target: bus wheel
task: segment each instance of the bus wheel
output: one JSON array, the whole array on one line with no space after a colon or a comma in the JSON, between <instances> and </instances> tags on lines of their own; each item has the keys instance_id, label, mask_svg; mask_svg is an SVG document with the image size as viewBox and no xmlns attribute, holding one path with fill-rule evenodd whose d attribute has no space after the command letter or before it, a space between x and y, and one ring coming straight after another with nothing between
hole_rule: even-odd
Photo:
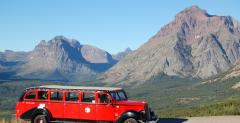
<instances>
[{"instance_id":1,"label":"bus wheel","mask_svg":"<svg viewBox=\"0 0 240 123\"><path fill-rule=\"evenodd\" d=\"M136 119L133 118L129 118L125 120L124 123L138 123Z\"/></svg>"},{"instance_id":2,"label":"bus wheel","mask_svg":"<svg viewBox=\"0 0 240 123\"><path fill-rule=\"evenodd\" d=\"M47 116L43 115L38 115L32 120L33 122L31 123L49 123Z\"/></svg>"}]
</instances>

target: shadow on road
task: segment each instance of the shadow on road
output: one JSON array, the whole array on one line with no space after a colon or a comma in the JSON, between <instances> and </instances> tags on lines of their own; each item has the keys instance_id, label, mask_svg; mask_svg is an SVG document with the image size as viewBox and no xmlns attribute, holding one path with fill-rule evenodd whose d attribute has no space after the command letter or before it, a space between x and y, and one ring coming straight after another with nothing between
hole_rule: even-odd
<instances>
[{"instance_id":1,"label":"shadow on road","mask_svg":"<svg viewBox=\"0 0 240 123\"><path fill-rule=\"evenodd\" d=\"M183 122L188 120L189 119L179 118L160 118L157 123L183 123Z\"/></svg>"}]
</instances>

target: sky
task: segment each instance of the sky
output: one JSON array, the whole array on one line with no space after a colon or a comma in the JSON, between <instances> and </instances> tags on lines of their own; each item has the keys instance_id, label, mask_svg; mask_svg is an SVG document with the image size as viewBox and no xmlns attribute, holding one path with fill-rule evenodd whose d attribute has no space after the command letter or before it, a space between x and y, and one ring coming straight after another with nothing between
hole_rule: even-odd
<instances>
[{"instance_id":1,"label":"sky","mask_svg":"<svg viewBox=\"0 0 240 123\"><path fill-rule=\"evenodd\" d=\"M209 14L216 15L224 15L231 16L240 21L240 8L239 10L240 0L0 0L0 51L8 50L19 51L31 51L42 40L50 40L56 36L60 35L77 40L82 44L87 44L95 46L105 50L113 54L124 50L128 47L132 49L136 49L145 43L165 25L172 21L177 13L190 6L197 5L201 8L207 10Z\"/></svg>"}]
</instances>

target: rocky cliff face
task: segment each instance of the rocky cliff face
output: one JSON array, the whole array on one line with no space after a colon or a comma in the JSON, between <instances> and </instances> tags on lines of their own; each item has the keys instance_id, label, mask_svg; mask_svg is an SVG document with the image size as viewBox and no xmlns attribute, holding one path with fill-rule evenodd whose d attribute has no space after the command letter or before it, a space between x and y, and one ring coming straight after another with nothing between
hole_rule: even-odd
<instances>
[{"instance_id":1,"label":"rocky cliff face","mask_svg":"<svg viewBox=\"0 0 240 123\"><path fill-rule=\"evenodd\" d=\"M86 60L91 63L105 63L114 64L118 61L116 60L114 60L112 56L113 55L111 55L107 52L103 50L93 46L89 45L83 45L81 49L81 52L85 60Z\"/></svg>"},{"instance_id":2,"label":"rocky cliff face","mask_svg":"<svg viewBox=\"0 0 240 123\"><path fill-rule=\"evenodd\" d=\"M93 46L89 45L84 45L80 44L77 40L73 39L69 39L63 36L55 36L52 40L48 41L43 40L37 45L33 51L27 52L16 52L8 50L4 52L0 52L0 79L42 79L47 80L70 81L88 81L93 80L100 74L104 72L110 68L118 62L118 60L114 59L111 54L103 50ZM125 56L121 56L122 58Z\"/></svg>"},{"instance_id":3,"label":"rocky cliff face","mask_svg":"<svg viewBox=\"0 0 240 123\"><path fill-rule=\"evenodd\" d=\"M26 59L26 63L19 69L18 76L20 76L24 78L33 79L42 79L63 80L73 80L70 78L76 78L74 77L76 73L80 74L80 73L85 76L85 73L87 79L89 78L88 74L92 74L95 75L96 73L85 65L87 62L82 56L80 51L81 47L80 43L75 40L68 39L62 36L58 36L53 39L47 42L45 41L41 41L41 43L36 46L34 50L30 53Z\"/></svg>"},{"instance_id":4,"label":"rocky cliff face","mask_svg":"<svg viewBox=\"0 0 240 123\"><path fill-rule=\"evenodd\" d=\"M228 70L239 60L240 54L240 24L230 16L222 16L210 15L205 11L196 6L192 6L184 10L176 15L173 21L165 26L146 43L117 64L99 78L100 80L112 82L130 82L141 81L143 82L151 78L164 74L170 76L191 77L203 79L214 76L220 73Z\"/></svg>"},{"instance_id":5,"label":"rocky cliff face","mask_svg":"<svg viewBox=\"0 0 240 123\"><path fill-rule=\"evenodd\" d=\"M98 74L105 71L114 65L117 61L113 60L112 56L107 52L95 47L88 45L81 45L77 40L71 39L61 36L57 36L49 41L42 41L36 46L34 50L29 53L24 59L24 63L17 68L15 76L26 79L40 79L51 80L74 81L89 81L95 79Z\"/></svg>"},{"instance_id":6,"label":"rocky cliff face","mask_svg":"<svg viewBox=\"0 0 240 123\"><path fill-rule=\"evenodd\" d=\"M28 54L28 52L16 52L9 50L7 50L3 52L0 52L0 60L5 61L24 61L24 60Z\"/></svg>"},{"instance_id":7,"label":"rocky cliff face","mask_svg":"<svg viewBox=\"0 0 240 123\"><path fill-rule=\"evenodd\" d=\"M114 55L113 56L114 59L118 61L122 60L124 58L129 54L133 52L130 48L126 48L128 49L125 49L125 51L120 52Z\"/></svg>"},{"instance_id":8,"label":"rocky cliff face","mask_svg":"<svg viewBox=\"0 0 240 123\"><path fill-rule=\"evenodd\" d=\"M3 79L5 79L14 78L16 69L24 63L25 59L29 53L27 52L16 52L9 50L7 50L3 52L0 52L0 80Z\"/></svg>"}]
</instances>

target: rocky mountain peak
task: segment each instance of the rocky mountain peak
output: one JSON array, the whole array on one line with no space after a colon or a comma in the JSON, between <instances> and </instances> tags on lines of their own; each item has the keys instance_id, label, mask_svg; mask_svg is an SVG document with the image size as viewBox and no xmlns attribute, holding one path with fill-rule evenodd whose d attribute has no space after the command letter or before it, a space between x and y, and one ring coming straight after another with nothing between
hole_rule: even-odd
<instances>
[{"instance_id":1,"label":"rocky mountain peak","mask_svg":"<svg viewBox=\"0 0 240 123\"><path fill-rule=\"evenodd\" d=\"M99 74L105 71L114 65L117 61L113 59L111 55L107 52L103 50L93 46L87 45L81 45L77 40L64 37L65 36L57 36L48 41L43 40L36 46L34 50L30 52L25 61L23 65L21 65L17 71L17 76L25 78L34 78L52 80L62 80L67 81L71 80L88 81L95 78Z\"/></svg>"},{"instance_id":2,"label":"rocky mountain peak","mask_svg":"<svg viewBox=\"0 0 240 123\"><path fill-rule=\"evenodd\" d=\"M204 10L196 6L192 6L185 9L176 15L174 20L165 26L146 43L122 60L98 79L111 82L117 81L118 82L144 82L157 76L164 75L172 76L189 77L205 79L217 75L230 69L240 57L240 36L238 22L233 20L230 16L215 16L210 15Z\"/></svg>"},{"instance_id":3,"label":"rocky mountain peak","mask_svg":"<svg viewBox=\"0 0 240 123\"><path fill-rule=\"evenodd\" d=\"M134 51L129 48L126 48L125 50L114 55L113 56L114 59L119 61L126 57L127 55L133 52Z\"/></svg>"},{"instance_id":4,"label":"rocky mountain peak","mask_svg":"<svg viewBox=\"0 0 240 123\"><path fill-rule=\"evenodd\" d=\"M42 49L42 48L51 46L57 48L62 48L60 47L64 48L68 47L77 48L79 49L81 45L80 44L77 40L73 39L70 39L63 36L57 36L52 39L48 41L43 40L34 48L37 49Z\"/></svg>"},{"instance_id":5,"label":"rocky mountain peak","mask_svg":"<svg viewBox=\"0 0 240 123\"><path fill-rule=\"evenodd\" d=\"M66 62L70 60L74 61L75 62L81 62L85 63L86 61L82 56L81 51L81 47L80 43L76 40L67 38L63 36L57 36L48 41L43 40L39 43L28 57L29 61L31 61L37 59L42 59L38 57L44 57L46 61L50 62L49 63L55 60L55 65L63 61Z\"/></svg>"},{"instance_id":6,"label":"rocky mountain peak","mask_svg":"<svg viewBox=\"0 0 240 123\"><path fill-rule=\"evenodd\" d=\"M175 18L178 19L184 20L187 19L193 18L197 20L204 20L208 18L208 17L212 17L207 13L207 11L202 9L197 6L192 6L190 7L189 7L185 9L184 10L177 14Z\"/></svg>"},{"instance_id":7,"label":"rocky mountain peak","mask_svg":"<svg viewBox=\"0 0 240 123\"><path fill-rule=\"evenodd\" d=\"M28 54L28 52L23 52L21 51L17 52L10 50L5 50L4 52L0 52L0 60L11 61L24 61L25 58Z\"/></svg>"},{"instance_id":8,"label":"rocky mountain peak","mask_svg":"<svg viewBox=\"0 0 240 123\"><path fill-rule=\"evenodd\" d=\"M132 49L128 47L129 48L126 48L124 52L131 52L132 50Z\"/></svg>"},{"instance_id":9,"label":"rocky mountain peak","mask_svg":"<svg viewBox=\"0 0 240 123\"><path fill-rule=\"evenodd\" d=\"M74 39L70 39L63 36L57 36L52 39L48 41L42 40L35 48L33 52L37 52L41 54L49 54L53 53L62 54L61 56L65 54L66 56L67 54L73 58L81 57L80 51L81 47L80 43L76 40Z\"/></svg>"},{"instance_id":10,"label":"rocky mountain peak","mask_svg":"<svg viewBox=\"0 0 240 123\"><path fill-rule=\"evenodd\" d=\"M90 45L86 45L80 44L77 40L64 37L65 36L57 36L47 41L42 39L39 44L35 47L33 51L27 52L16 52L8 50L4 52L0 52L0 75L5 72L10 73L6 78L38 79L50 80L65 81L89 81L95 79L100 73L104 72L110 68L118 62L118 60L114 59L111 54L104 50ZM131 49L127 49L128 52Z\"/></svg>"},{"instance_id":11,"label":"rocky mountain peak","mask_svg":"<svg viewBox=\"0 0 240 123\"><path fill-rule=\"evenodd\" d=\"M175 17L174 20L162 28L155 36L156 37L164 37L168 36L173 33L178 33L180 38L186 38L187 42L191 44L192 43L194 38L197 37L201 37L200 31L202 33L206 33L213 32L219 29L215 29L217 25L217 27L223 23L225 22L221 21L220 23L219 19L220 20L218 16L213 16L207 13L207 11L202 9L197 6L191 6L178 13Z\"/></svg>"},{"instance_id":12,"label":"rocky mountain peak","mask_svg":"<svg viewBox=\"0 0 240 123\"><path fill-rule=\"evenodd\" d=\"M76 40L74 39L70 39L63 36L57 36L55 37L51 40L48 42L51 44L62 45L67 44L73 47L80 47L80 43Z\"/></svg>"},{"instance_id":13,"label":"rocky mountain peak","mask_svg":"<svg viewBox=\"0 0 240 123\"><path fill-rule=\"evenodd\" d=\"M103 50L93 46L89 45L83 45L81 49L82 56L88 61L91 63L106 63L115 64L116 62L109 53Z\"/></svg>"}]
</instances>

